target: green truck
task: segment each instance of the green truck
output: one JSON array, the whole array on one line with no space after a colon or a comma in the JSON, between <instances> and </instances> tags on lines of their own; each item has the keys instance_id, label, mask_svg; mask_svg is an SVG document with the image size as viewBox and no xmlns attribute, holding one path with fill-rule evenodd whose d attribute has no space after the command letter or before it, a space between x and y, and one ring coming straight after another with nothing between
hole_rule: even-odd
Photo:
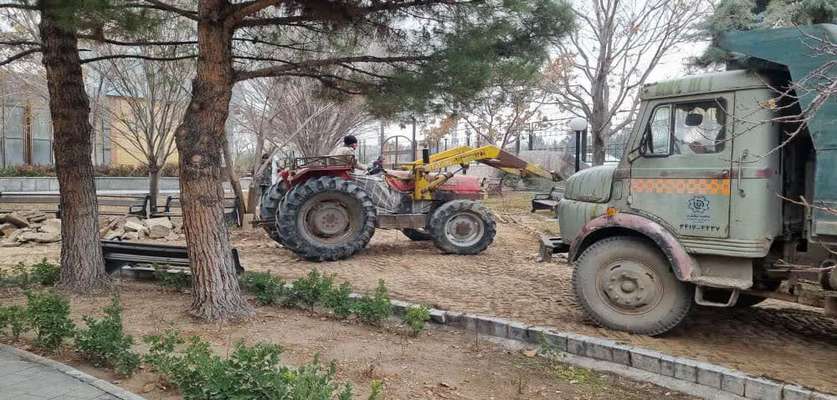
<instances>
[{"instance_id":1,"label":"green truck","mask_svg":"<svg viewBox=\"0 0 837 400\"><path fill-rule=\"evenodd\" d=\"M837 98L830 98L800 127L798 117L824 90L833 89L837 73L833 48L837 40L837 24L819 24L805 27L729 33L722 37L719 44L734 56L740 68L646 85L641 90L641 106L624 155L618 165L588 168L570 176L557 210L562 236L554 251L566 251L574 266L573 283L576 299L590 318L603 327L656 336L675 328L696 305L722 307L748 307L770 297L820 307L829 315L837 313L837 144ZM830 53L822 47L831 43Z\"/></svg>"}]
</instances>

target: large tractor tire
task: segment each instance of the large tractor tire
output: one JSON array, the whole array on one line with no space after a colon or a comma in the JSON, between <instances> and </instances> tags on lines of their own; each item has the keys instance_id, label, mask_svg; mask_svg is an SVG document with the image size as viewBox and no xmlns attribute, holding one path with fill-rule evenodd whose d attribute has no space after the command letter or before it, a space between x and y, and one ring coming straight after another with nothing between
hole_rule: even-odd
<instances>
[{"instance_id":1,"label":"large tractor tire","mask_svg":"<svg viewBox=\"0 0 837 400\"><path fill-rule=\"evenodd\" d=\"M284 245L284 242L279 234L277 225L278 219L277 213L286 193L283 185L275 184L266 189L262 194L260 205L260 218L263 222L262 227L272 239L280 244Z\"/></svg>"},{"instance_id":2,"label":"large tractor tire","mask_svg":"<svg viewBox=\"0 0 837 400\"><path fill-rule=\"evenodd\" d=\"M642 238L623 236L617 236L598 241L585 250L574 264L573 283L576 299L588 317L598 324L611 329L652 336L661 335L678 326L688 315L693 307L693 287L678 280L675 276L668 261L659 250Z\"/></svg>"},{"instance_id":3,"label":"large tractor tire","mask_svg":"<svg viewBox=\"0 0 837 400\"><path fill-rule=\"evenodd\" d=\"M404 235L413 241L427 241L432 240L432 236L427 230L423 229L418 229L406 228L401 230Z\"/></svg>"},{"instance_id":4,"label":"large tractor tire","mask_svg":"<svg viewBox=\"0 0 837 400\"><path fill-rule=\"evenodd\" d=\"M360 187L351 181L336 177L327 176L309 180L291 190L282 203L278 218L278 236L282 238L283 244L304 259L312 261L333 261L347 258L366 247L374 233L377 211L368 194Z\"/></svg>"},{"instance_id":5,"label":"large tractor tire","mask_svg":"<svg viewBox=\"0 0 837 400\"><path fill-rule=\"evenodd\" d=\"M475 255L485 250L493 241L496 231L496 224L490 212L480 203L469 200L455 200L446 203L437 208L431 215L429 226L429 232L436 247L447 253L466 255Z\"/></svg>"}]
</instances>

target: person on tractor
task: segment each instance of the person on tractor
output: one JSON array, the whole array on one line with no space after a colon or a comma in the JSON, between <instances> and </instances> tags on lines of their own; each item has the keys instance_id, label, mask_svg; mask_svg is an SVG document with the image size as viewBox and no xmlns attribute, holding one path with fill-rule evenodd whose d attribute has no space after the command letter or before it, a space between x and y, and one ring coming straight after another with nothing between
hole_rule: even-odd
<instances>
[{"instance_id":1,"label":"person on tractor","mask_svg":"<svg viewBox=\"0 0 837 400\"><path fill-rule=\"evenodd\" d=\"M366 170L366 166L358 162L358 158L356 154L356 150L358 146L358 142L357 138L353 135L346 135L343 139L343 145L336 148L328 155L331 156L352 156L354 160L354 168L357 169Z\"/></svg>"}]
</instances>

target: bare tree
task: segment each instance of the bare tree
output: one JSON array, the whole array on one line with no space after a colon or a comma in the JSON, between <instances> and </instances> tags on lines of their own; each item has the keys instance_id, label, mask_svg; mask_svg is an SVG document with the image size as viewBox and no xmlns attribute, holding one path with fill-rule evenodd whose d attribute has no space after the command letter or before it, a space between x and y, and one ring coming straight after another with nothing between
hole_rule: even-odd
<instances>
[{"instance_id":1,"label":"bare tree","mask_svg":"<svg viewBox=\"0 0 837 400\"><path fill-rule=\"evenodd\" d=\"M254 211L260 197L260 178L268 168L273 155L285 153L287 148L302 156L312 156L328 154L343 136L354 132L371 118L365 111L362 98L344 98L338 99L322 97L319 93L321 86L312 80L271 78L253 80L245 83L234 104L234 117L237 121L239 130L253 137L255 158L267 153L268 158L264 159L257 158L251 170L252 179L248 192L248 210Z\"/></svg>"},{"instance_id":2,"label":"bare tree","mask_svg":"<svg viewBox=\"0 0 837 400\"><path fill-rule=\"evenodd\" d=\"M532 84L524 85L518 85L493 87L484 93L473 103L457 112L457 116L480 137L482 142L496 145L503 148L513 144L519 140L521 134L530 123L541 118L542 114L540 110L544 102L546 95L537 85Z\"/></svg>"},{"instance_id":3,"label":"bare tree","mask_svg":"<svg viewBox=\"0 0 837 400\"><path fill-rule=\"evenodd\" d=\"M664 56L690 38L690 25L704 12L702 3L683 0L602 0L576 3L573 7L579 27L567 40L557 46L558 56L554 62L563 73L553 75L552 90L556 95L555 102L568 112L588 119L593 147L593 163L598 166L605 161L605 142L612 132L617 132L633 122L639 104L637 92ZM563 63L567 63L571 67L564 69Z\"/></svg>"},{"instance_id":4,"label":"bare tree","mask_svg":"<svg viewBox=\"0 0 837 400\"><path fill-rule=\"evenodd\" d=\"M126 59L114 59L99 67L108 67L102 73L108 81L110 92L117 97L108 104L107 111L113 121L112 145L122 149L130 156L148 169L151 204L156 206L159 193L159 182L162 169L175 153L174 132L184 114L189 98L188 82L194 73L193 64L185 61L158 62L158 61ZM149 55L165 55L177 51L173 48L143 48L140 54Z\"/></svg>"}]
</instances>

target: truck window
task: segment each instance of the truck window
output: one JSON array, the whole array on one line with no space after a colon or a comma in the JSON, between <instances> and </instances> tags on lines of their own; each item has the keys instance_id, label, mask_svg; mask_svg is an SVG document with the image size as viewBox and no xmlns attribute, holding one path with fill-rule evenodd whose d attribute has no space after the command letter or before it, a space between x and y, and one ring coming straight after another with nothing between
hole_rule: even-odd
<instances>
[{"instance_id":1,"label":"truck window","mask_svg":"<svg viewBox=\"0 0 837 400\"><path fill-rule=\"evenodd\" d=\"M709 154L722 152L725 144L725 113L722 99L709 101L679 104L675 105L674 138L675 142L674 149L675 154Z\"/></svg>"},{"instance_id":2,"label":"truck window","mask_svg":"<svg viewBox=\"0 0 837 400\"><path fill-rule=\"evenodd\" d=\"M670 106L667 105L656 108L649 123L648 129L646 132L646 147L645 156L668 156L670 149L670 141L671 133L670 129L671 125L670 120Z\"/></svg>"}]
</instances>

